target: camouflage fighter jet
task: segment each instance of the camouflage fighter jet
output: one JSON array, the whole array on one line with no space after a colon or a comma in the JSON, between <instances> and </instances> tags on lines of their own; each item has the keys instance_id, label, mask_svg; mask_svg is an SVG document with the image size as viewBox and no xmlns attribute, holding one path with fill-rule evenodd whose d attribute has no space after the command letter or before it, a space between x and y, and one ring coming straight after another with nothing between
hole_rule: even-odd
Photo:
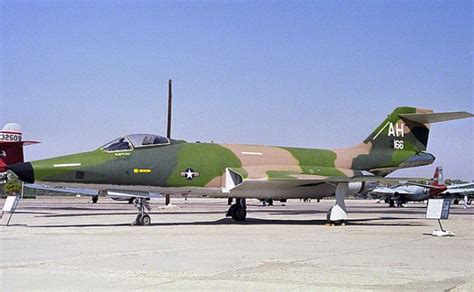
<instances>
[{"instance_id":1,"label":"camouflage fighter jet","mask_svg":"<svg viewBox=\"0 0 474 292\"><path fill-rule=\"evenodd\" d=\"M138 209L136 224L145 225L150 224L150 217L145 213L147 192L157 192L165 194L189 194L220 198L235 198L237 202L230 206L227 215L238 221L246 220L246 198L268 199L319 198L336 195L336 204L328 212L327 220L339 222L348 218L344 201L345 195L368 191L381 181L399 181L395 178L389 179L384 177L398 169L432 164L436 157L425 151L428 143L429 125L436 122L473 117L469 112L434 113L430 110L411 107L398 107L362 142L352 147L332 150L251 145L203 143L188 143L184 141L168 139L157 135L139 134L123 136L93 151L12 165L8 167L24 181L61 186L105 189L116 192L135 191L144 193L136 205Z\"/></svg>"}]
</instances>

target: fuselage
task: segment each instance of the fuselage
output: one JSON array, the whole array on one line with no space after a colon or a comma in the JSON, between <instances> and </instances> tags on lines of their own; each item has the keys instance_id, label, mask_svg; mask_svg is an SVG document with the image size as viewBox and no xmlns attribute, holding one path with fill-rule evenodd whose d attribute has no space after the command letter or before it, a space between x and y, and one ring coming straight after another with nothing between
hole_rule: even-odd
<instances>
[{"instance_id":1,"label":"fuselage","mask_svg":"<svg viewBox=\"0 0 474 292\"><path fill-rule=\"evenodd\" d=\"M333 150L252 145L203 143L189 143L171 140L169 144L110 151L103 147L92 151L31 162L33 176L31 179L38 183L66 186L121 190L131 190L179 193L184 194L192 192L203 195L226 197L222 190L225 185L225 170L230 168L246 179L261 180L284 177L295 174L304 174L322 177L350 177L372 169L395 169L417 154L407 150L403 155L393 155L393 153L371 153L370 145L362 144L349 148ZM329 184L322 184L295 190L281 186L266 191L256 190L234 195L245 196L270 197L270 193L275 197L322 197L334 194L335 185Z\"/></svg>"},{"instance_id":2,"label":"fuselage","mask_svg":"<svg viewBox=\"0 0 474 292\"><path fill-rule=\"evenodd\" d=\"M425 187L408 185L403 185L405 186L399 186L393 189L394 193L395 197L396 196L400 193L404 193L402 196L405 201L423 201L428 199L434 195L434 191L433 193L429 188ZM407 193L409 194L405 194L405 192Z\"/></svg>"}]
</instances>

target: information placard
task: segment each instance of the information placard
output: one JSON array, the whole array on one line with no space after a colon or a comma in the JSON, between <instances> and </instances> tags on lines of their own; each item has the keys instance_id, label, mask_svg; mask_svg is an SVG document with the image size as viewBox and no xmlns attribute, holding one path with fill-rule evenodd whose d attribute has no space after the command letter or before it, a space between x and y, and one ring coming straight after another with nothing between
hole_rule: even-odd
<instances>
[{"instance_id":1,"label":"information placard","mask_svg":"<svg viewBox=\"0 0 474 292\"><path fill-rule=\"evenodd\" d=\"M2 212L14 212L17 206L20 199L20 197L18 196L8 196L3 207Z\"/></svg>"},{"instance_id":2,"label":"information placard","mask_svg":"<svg viewBox=\"0 0 474 292\"><path fill-rule=\"evenodd\" d=\"M448 219L451 201L450 199L428 199L428 204L426 216L427 219Z\"/></svg>"}]
</instances>

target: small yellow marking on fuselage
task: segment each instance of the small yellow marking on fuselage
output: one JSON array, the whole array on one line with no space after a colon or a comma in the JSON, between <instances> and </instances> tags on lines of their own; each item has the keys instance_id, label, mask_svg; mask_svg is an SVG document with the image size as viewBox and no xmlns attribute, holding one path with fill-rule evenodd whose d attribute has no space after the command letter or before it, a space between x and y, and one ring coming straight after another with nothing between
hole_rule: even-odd
<instances>
[{"instance_id":1,"label":"small yellow marking on fuselage","mask_svg":"<svg viewBox=\"0 0 474 292\"><path fill-rule=\"evenodd\" d=\"M124 152L120 153L115 153L115 156L126 156L130 155L130 152Z\"/></svg>"},{"instance_id":2,"label":"small yellow marking on fuselage","mask_svg":"<svg viewBox=\"0 0 474 292\"><path fill-rule=\"evenodd\" d=\"M153 171L150 169L145 169L135 168L134 171L134 173L150 173Z\"/></svg>"}]
</instances>

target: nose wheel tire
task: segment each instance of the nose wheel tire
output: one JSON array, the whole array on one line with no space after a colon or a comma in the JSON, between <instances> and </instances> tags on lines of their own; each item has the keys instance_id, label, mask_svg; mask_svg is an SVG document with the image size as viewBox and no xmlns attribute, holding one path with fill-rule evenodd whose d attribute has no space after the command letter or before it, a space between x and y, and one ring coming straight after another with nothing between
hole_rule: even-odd
<instances>
[{"instance_id":1,"label":"nose wheel tire","mask_svg":"<svg viewBox=\"0 0 474 292\"><path fill-rule=\"evenodd\" d=\"M142 224L140 224L145 226L150 224L151 223L151 219L149 215L146 214L142 216L141 221Z\"/></svg>"},{"instance_id":2,"label":"nose wheel tire","mask_svg":"<svg viewBox=\"0 0 474 292\"><path fill-rule=\"evenodd\" d=\"M151 221L151 217L147 214L143 214L145 215L137 215L136 221L136 225L141 225L143 226L150 225Z\"/></svg>"},{"instance_id":3,"label":"nose wheel tire","mask_svg":"<svg viewBox=\"0 0 474 292\"><path fill-rule=\"evenodd\" d=\"M134 204L138 211L137 217L136 218L132 225L140 225L145 226L150 224L151 220L150 216L146 213L145 209L151 212L151 208L148 203L146 199L141 197L138 197L134 199Z\"/></svg>"}]
</instances>

